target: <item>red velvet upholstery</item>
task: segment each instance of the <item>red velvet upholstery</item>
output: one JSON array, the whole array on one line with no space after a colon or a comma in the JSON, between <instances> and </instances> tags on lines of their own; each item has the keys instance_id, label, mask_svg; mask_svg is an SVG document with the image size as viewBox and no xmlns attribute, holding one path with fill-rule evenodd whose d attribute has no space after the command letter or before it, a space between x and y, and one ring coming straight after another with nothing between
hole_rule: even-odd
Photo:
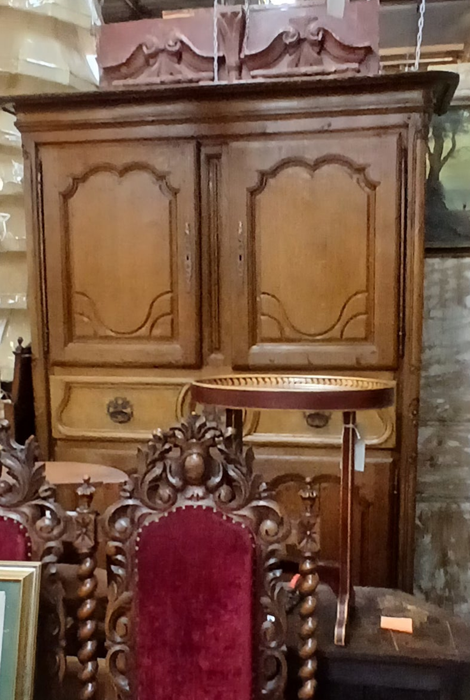
<instances>
[{"instance_id":1,"label":"red velvet upholstery","mask_svg":"<svg viewBox=\"0 0 470 700\"><path fill-rule=\"evenodd\" d=\"M16 521L11 518L0 517L0 561L25 561L30 559L31 555L31 551L30 540L26 530Z\"/></svg>"},{"instance_id":2,"label":"red velvet upholstery","mask_svg":"<svg viewBox=\"0 0 470 700\"><path fill-rule=\"evenodd\" d=\"M142 529L137 554L136 650L137 700L252 700L253 685L253 571L256 558L254 539L249 529L222 517L210 509L188 507L176 511Z\"/></svg>"}]
</instances>

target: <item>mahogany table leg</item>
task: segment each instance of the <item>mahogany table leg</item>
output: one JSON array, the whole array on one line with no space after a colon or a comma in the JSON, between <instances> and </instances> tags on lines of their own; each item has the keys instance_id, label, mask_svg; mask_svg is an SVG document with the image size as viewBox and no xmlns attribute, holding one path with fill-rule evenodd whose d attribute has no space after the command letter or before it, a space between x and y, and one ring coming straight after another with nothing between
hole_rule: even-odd
<instances>
[{"instance_id":1,"label":"mahogany table leg","mask_svg":"<svg viewBox=\"0 0 470 700\"><path fill-rule=\"evenodd\" d=\"M237 452L241 453L243 450L243 411L240 409L226 409L226 428L233 428L234 434L234 446Z\"/></svg>"},{"instance_id":2,"label":"mahogany table leg","mask_svg":"<svg viewBox=\"0 0 470 700\"><path fill-rule=\"evenodd\" d=\"M356 438L356 412L347 410L343 415L343 426L340 499L340 549L339 572L339 590L334 642L338 645L344 646L346 642L346 628L348 620L352 586L351 569L351 558L353 527L353 506L355 442Z\"/></svg>"}]
</instances>

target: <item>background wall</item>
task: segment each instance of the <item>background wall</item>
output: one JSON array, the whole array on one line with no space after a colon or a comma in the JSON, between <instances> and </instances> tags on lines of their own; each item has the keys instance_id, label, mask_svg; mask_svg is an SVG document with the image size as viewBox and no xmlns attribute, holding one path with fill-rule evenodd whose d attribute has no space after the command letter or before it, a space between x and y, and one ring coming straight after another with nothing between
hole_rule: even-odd
<instances>
[{"instance_id":1,"label":"background wall","mask_svg":"<svg viewBox=\"0 0 470 700\"><path fill-rule=\"evenodd\" d=\"M98 82L95 28L98 21L98 0L0 0L0 95L7 95L96 89ZM13 378L14 358L13 351L21 335L27 344L30 340L30 326L27 304L26 239L23 192L23 166L20 136L14 125L14 117L0 110L0 380L7 385Z\"/></svg>"},{"instance_id":2,"label":"background wall","mask_svg":"<svg viewBox=\"0 0 470 700\"><path fill-rule=\"evenodd\" d=\"M470 257L433 257L426 260L425 292L424 336L417 508L417 541L415 579L417 592L425 595L427 599L456 612L470 617Z\"/></svg>"}]
</instances>

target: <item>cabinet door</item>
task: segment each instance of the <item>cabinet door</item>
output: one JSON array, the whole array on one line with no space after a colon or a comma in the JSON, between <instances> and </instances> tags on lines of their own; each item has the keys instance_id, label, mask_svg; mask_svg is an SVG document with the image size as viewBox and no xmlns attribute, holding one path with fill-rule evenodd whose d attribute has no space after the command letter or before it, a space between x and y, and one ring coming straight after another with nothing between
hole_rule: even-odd
<instances>
[{"instance_id":1,"label":"cabinet door","mask_svg":"<svg viewBox=\"0 0 470 700\"><path fill-rule=\"evenodd\" d=\"M128 364L163 366L179 365L194 366L199 362L199 283L196 205L196 144L125 141L52 145L42 147L44 228L48 317L50 333L50 356L52 362L101 365Z\"/></svg>"},{"instance_id":2,"label":"cabinet door","mask_svg":"<svg viewBox=\"0 0 470 700\"><path fill-rule=\"evenodd\" d=\"M287 137L238 142L229 147L230 204L228 224L230 240L233 293L232 316L234 367L309 369L319 367L394 367L397 359L397 324L400 215L399 136L395 133L346 132L305 137Z\"/></svg>"}]
</instances>

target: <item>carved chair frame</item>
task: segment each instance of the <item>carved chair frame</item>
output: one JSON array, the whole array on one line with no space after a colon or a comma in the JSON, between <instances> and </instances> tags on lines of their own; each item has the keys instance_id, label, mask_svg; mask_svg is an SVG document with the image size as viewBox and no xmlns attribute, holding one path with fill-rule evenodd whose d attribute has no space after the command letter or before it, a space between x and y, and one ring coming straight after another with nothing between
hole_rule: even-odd
<instances>
[{"instance_id":1,"label":"carved chair frame","mask_svg":"<svg viewBox=\"0 0 470 700\"><path fill-rule=\"evenodd\" d=\"M107 665L120 700L136 697L132 675L132 619L134 570L133 560L142 528L184 506L210 508L226 518L250 528L258 544L258 571L262 573L258 594L260 617L259 653L255 655L253 699L277 700L282 698L286 679L285 640L287 623L285 607L285 589L280 580L281 572L278 558L282 545L288 534L288 527L278 507L259 478L253 475L251 450L243 455L235 449L231 429L223 431L202 416L192 415L188 420L164 433L155 433L145 449L139 451L139 471L123 487L120 499L104 513L102 524L107 546L109 585L109 599L106 619Z\"/></svg>"},{"instance_id":2,"label":"carved chair frame","mask_svg":"<svg viewBox=\"0 0 470 700\"><path fill-rule=\"evenodd\" d=\"M32 436L23 447L11 438L9 422L0 421L0 518L12 520L18 524L20 529L25 532L29 556L34 560L42 562L41 597L40 603L41 629L48 642L48 648L41 651L37 661L44 661L44 669L39 662L38 675L44 673L48 681L53 683L53 695L57 696L65 671L65 635L66 623L63 600L64 592L58 573L57 565L63 552L63 543L67 525L65 513L55 499L55 488L45 480L45 465L40 461L38 444ZM5 472L9 479L4 478Z\"/></svg>"},{"instance_id":3,"label":"carved chair frame","mask_svg":"<svg viewBox=\"0 0 470 700\"><path fill-rule=\"evenodd\" d=\"M81 697L85 700L95 697L97 671L94 611L96 606L94 595L96 588L94 573L96 566L95 554L97 542L96 529L96 514L90 506L95 490L87 478L77 490L79 501L78 510L66 512L56 500L56 487L46 481L45 464L41 461L38 444L33 436L28 439L23 447L12 439L9 421L0 421L0 518L14 520L26 534L28 554L33 560L42 562L40 605L40 630L43 642L38 659L36 677L41 681L37 693L47 699L61 697L66 665L65 651L67 622L64 601L64 590L59 568L65 542L72 542L80 558L77 576L80 583L78 593L81 603L78 613L80 650L78 656L81 664L79 679L83 685Z\"/></svg>"}]
</instances>

